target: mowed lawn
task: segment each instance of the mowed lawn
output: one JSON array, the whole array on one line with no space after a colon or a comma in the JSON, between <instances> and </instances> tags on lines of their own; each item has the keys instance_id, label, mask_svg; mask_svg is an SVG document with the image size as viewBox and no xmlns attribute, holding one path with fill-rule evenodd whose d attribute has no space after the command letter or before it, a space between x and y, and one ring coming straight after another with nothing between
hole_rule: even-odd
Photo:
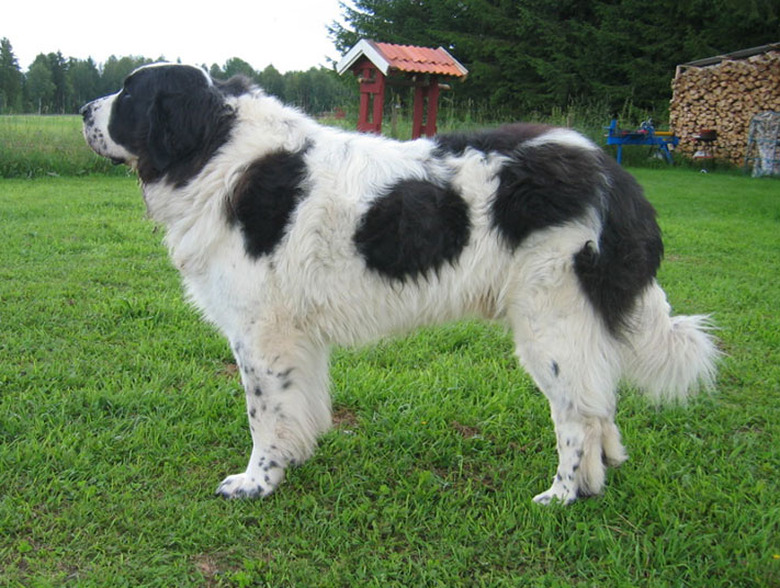
<instances>
[{"instance_id":1,"label":"mowed lawn","mask_svg":"<svg viewBox=\"0 0 780 588\"><path fill-rule=\"evenodd\" d=\"M500 326L471 322L456 323L358 350L336 350L332 362L335 423L312 460L292 471L277 493L263 501L226 501L212 496L222 477L244 469L250 446L243 395L227 343L187 305L156 228L146 218L134 178L98 176L0 181L0 586L779 586L780 576L780 182L723 173L702 174L680 169L633 170L659 212L667 254L659 277L676 313L713 313L724 354L717 391L683 406L656 409L631 390L621 392L618 420L631 459L609 474L605 494L564 508L535 505L530 497L547 488L556 466L555 444L546 401L516 364L509 335Z\"/></svg>"}]
</instances>

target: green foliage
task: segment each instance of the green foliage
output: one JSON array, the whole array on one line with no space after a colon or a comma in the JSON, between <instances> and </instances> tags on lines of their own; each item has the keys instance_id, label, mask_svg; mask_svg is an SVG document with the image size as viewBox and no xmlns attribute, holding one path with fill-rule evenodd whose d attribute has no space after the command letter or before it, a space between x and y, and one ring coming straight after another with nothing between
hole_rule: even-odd
<instances>
[{"instance_id":1,"label":"green foliage","mask_svg":"<svg viewBox=\"0 0 780 588\"><path fill-rule=\"evenodd\" d=\"M609 103L615 111L628 101L645 110L656 110L671 97L670 83L676 65L698 58L776 41L780 34L780 21L776 1L756 0L746 3L733 0L698 0L694 2L630 0L567 1L529 0L518 2L503 0L444 0L437 2L420 2L416 0L358 0L343 7L345 24L334 23L329 30L337 46L343 53L362 37L396 43L446 47L470 70L468 83L455 87L458 97L521 113L536 110L547 112L553 107L566 108L571 101L590 100Z\"/></svg>"},{"instance_id":2,"label":"green foliage","mask_svg":"<svg viewBox=\"0 0 780 588\"><path fill-rule=\"evenodd\" d=\"M348 107L353 102L357 100L357 89L352 79L339 77L333 69L319 68L311 68L306 71L293 71L282 74L272 64L259 72L252 69L251 65L239 59L230 59L222 69L214 63L209 74L218 79L226 79L234 75L242 75L254 81L269 94L275 96L287 104L293 105L310 114L318 115L335 109Z\"/></svg>"},{"instance_id":3,"label":"green foliage","mask_svg":"<svg viewBox=\"0 0 780 588\"><path fill-rule=\"evenodd\" d=\"M27 84L26 84L28 95L33 104L35 104L37 113L41 114L48 109L48 104L52 103L55 90L52 73L46 61L45 57L40 55L31 66L27 78ZM44 103L47 105L44 110Z\"/></svg>"},{"instance_id":4,"label":"green foliage","mask_svg":"<svg viewBox=\"0 0 780 588\"><path fill-rule=\"evenodd\" d=\"M20 111L23 97L22 92L22 86L24 78L19 68L18 61L14 54L10 41L6 37L0 40L0 114L5 114Z\"/></svg>"},{"instance_id":5,"label":"green foliage","mask_svg":"<svg viewBox=\"0 0 780 588\"><path fill-rule=\"evenodd\" d=\"M39 114L76 114L81 106L92 99L115 92L122 84L125 77L139 66L157 61L164 61L163 57L153 59L137 56L111 57L99 67L91 58L84 61L71 58L65 61L61 53L39 54L26 74L22 74L10 43L6 38L0 41L0 114L31 112ZM242 75L256 82L271 94L312 114L317 114L346 106L355 99L356 89L353 80L340 78L334 71L324 68L312 68L308 71L280 73L271 65L261 72L256 72L248 62L236 57L228 60L222 68L214 63L208 71L216 78L225 79L235 75Z\"/></svg>"},{"instance_id":6,"label":"green foliage","mask_svg":"<svg viewBox=\"0 0 780 588\"><path fill-rule=\"evenodd\" d=\"M211 71L211 75L216 78L227 79L233 76L239 75L247 77L251 79L255 77L256 73L250 64L238 58L231 58L226 63L223 68L219 68L216 64L212 65Z\"/></svg>"},{"instance_id":7,"label":"green foliage","mask_svg":"<svg viewBox=\"0 0 780 588\"><path fill-rule=\"evenodd\" d=\"M121 87L125 77L135 69L143 65L154 62L156 60L138 56L130 56L118 57L111 55L98 71L100 80L98 86L98 92L93 96L87 98L89 100L115 92ZM75 108L81 107L84 103L75 104Z\"/></svg>"},{"instance_id":8,"label":"green foliage","mask_svg":"<svg viewBox=\"0 0 780 588\"><path fill-rule=\"evenodd\" d=\"M617 415L631 459L608 476L606 494L563 508L542 508L529 500L555 473L555 440L546 402L514 360L511 338L501 327L462 322L356 350L337 350L332 361L335 423L312 460L292 471L277 493L263 501L222 501L210 495L223 476L243 469L250 445L242 390L227 343L184 303L178 278L161 243L162 236L149 222L134 178L107 177L0 180L0 220L4 229L0 266L0 584L10 586L516 586L777 586L780 582L780 446L780 320L776 308L780 293L780 219L776 180L666 169L634 171L658 210L668 252L659 277L677 313L714 312L725 356L716 393L690 401L689 406L657 410L628 390L622 394Z\"/></svg>"},{"instance_id":9,"label":"green foliage","mask_svg":"<svg viewBox=\"0 0 780 588\"><path fill-rule=\"evenodd\" d=\"M101 90L101 76L96 65L93 60L90 58L85 61L73 60L69 63L68 72L69 85L72 91L69 97L70 103L67 111L71 112L73 108L79 108L91 100L103 93Z\"/></svg>"},{"instance_id":10,"label":"green foliage","mask_svg":"<svg viewBox=\"0 0 780 588\"><path fill-rule=\"evenodd\" d=\"M459 104L477 104L516 119L532 113L550 114L553 109L565 109L583 102L607 104L614 114L627 103L646 112L667 111L671 80L677 63L775 41L780 37L780 16L776 0L695 0L683 3L676 0L568 0L560 3L547 0L439 0L433 3L416 0L357 0L342 5L344 23L336 21L328 28L338 50L343 54L362 37L402 44L444 46L471 70L467 82L454 85L453 100ZM63 57L60 52L39 55L28 72L22 74L8 39L3 39L0 48L0 113L36 112L46 114L75 113L86 101L115 91L129 72L152 59L138 56L111 57L103 64ZM347 106L355 99L355 83L349 76L339 79L327 68L281 74L271 66L259 72L237 56L222 65L212 64L209 70L216 78L240 74L256 80L272 94L313 114Z\"/></svg>"}]
</instances>

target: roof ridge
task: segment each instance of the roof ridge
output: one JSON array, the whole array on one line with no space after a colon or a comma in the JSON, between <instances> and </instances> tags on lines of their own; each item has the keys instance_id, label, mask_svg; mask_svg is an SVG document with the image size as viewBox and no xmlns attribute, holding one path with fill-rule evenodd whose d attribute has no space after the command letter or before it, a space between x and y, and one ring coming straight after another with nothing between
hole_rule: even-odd
<instances>
[{"instance_id":1,"label":"roof ridge","mask_svg":"<svg viewBox=\"0 0 780 588\"><path fill-rule=\"evenodd\" d=\"M337 66L337 70L341 73L350 67L362 57L367 58L386 75L391 70L409 73L425 73L459 77L467 76L468 70L461 64L443 47L436 48L380 42L369 39L362 39L344 56Z\"/></svg>"}]
</instances>

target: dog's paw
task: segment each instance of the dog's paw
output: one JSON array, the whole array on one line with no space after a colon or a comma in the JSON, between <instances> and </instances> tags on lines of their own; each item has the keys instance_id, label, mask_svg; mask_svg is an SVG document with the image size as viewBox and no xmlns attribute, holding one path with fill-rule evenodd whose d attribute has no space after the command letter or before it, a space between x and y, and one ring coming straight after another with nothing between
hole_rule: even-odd
<instances>
[{"instance_id":1,"label":"dog's paw","mask_svg":"<svg viewBox=\"0 0 780 588\"><path fill-rule=\"evenodd\" d=\"M545 492L539 494L534 497L533 501L539 504L546 505L557 503L563 505L567 505L573 503L577 498L577 493L569 488L557 487L554 485L550 489Z\"/></svg>"},{"instance_id":2,"label":"dog's paw","mask_svg":"<svg viewBox=\"0 0 780 588\"><path fill-rule=\"evenodd\" d=\"M259 479L246 473L232 475L225 478L216 490L215 494L223 497L232 499L237 498L262 498L267 496L275 490L281 480L274 480L267 475Z\"/></svg>"}]
</instances>

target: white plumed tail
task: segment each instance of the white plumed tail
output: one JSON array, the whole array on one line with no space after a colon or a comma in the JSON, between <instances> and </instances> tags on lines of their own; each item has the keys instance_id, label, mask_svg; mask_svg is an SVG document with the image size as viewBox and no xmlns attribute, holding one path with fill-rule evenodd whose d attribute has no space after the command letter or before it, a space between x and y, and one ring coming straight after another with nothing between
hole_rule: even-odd
<instances>
[{"instance_id":1,"label":"white plumed tail","mask_svg":"<svg viewBox=\"0 0 780 588\"><path fill-rule=\"evenodd\" d=\"M655 282L644 294L638 307L637 322L628 336L624 359L624 378L637 386L655 402L665 402L684 399L702 388L708 389L714 387L716 376L716 364L721 354L711 333L714 328L708 316L670 316L671 309L661 288Z\"/></svg>"}]
</instances>

